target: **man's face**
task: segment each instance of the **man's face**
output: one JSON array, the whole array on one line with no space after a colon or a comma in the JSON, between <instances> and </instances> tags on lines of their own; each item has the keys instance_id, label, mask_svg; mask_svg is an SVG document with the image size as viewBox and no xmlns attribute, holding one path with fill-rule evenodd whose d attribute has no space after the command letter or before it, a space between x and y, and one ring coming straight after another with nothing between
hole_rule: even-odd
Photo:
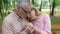
<instances>
[{"instance_id":1,"label":"man's face","mask_svg":"<svg viewBox=\"0 0 60 34\"><path fill-rule=\"evenodd\" d=\"M23 17L27 17L27 12L30 12L31 10L31 5L30 7L28 3L26 3L25 6L21 7L17 7L17 11L19 11L17 13L18 15Z\"/></svg>"},{"instance_id":2,"label":"man's face","mask_svg":"<svg viewBox=\"0 0 60 34\"><path fill-rule=\"evenodd\" d=\"M26 15L24 11L22 11L24 10L20 8L22 7L18 7L16 8L17 12L15 12L19 15L17 16L26 17Z\"/></svg>"}]
</instances>

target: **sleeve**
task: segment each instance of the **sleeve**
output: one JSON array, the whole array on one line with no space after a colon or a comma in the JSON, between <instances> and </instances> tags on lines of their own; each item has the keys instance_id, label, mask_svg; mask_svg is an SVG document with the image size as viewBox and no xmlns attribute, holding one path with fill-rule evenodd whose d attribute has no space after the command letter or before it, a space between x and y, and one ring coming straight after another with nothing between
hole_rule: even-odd
<instances>
[{"instance_id":1,"label":"sleeve","mask_svg":"<svg viewBox=\"0 0 60 34\"><path fill-rule=\"evenodd\" d=\"M9 21L5 20L3 21L2 30L2 34L13 34L13 32L10 26Z\"/></svg>"},{"instance_id":2,"label":"sleeve","mask_svg":"<svg viewBox=\"0 0 60 34\"><path fill-rule=\"evenodd\" d=\"M51 23L49 15L45 15L44 18L43 22L44 20L44 29L42 30L41 28L41 34L51 34Z\"/></svg>"}]
</instances>

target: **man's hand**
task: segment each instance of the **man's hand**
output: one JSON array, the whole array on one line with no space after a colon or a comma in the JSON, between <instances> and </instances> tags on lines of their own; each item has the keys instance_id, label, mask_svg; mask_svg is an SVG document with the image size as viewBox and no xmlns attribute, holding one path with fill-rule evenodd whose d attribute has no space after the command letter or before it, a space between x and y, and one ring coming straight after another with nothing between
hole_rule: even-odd
<instances>
[{"instance_id":1,"label":"man's hand","mask_svg":"<svg viewBox=\"0 0 60 34\"><path fill-rule=\"evenodd\" d=\"M33 30L35 26L31 23L27 23L27 25L25 26L32 28Z\"/></svg>"},{"instance_id":2,"label":"man's hand","mask_svg":"<svg viewBox=\"0 0 60 34\"><path fill-rule=\"evenodd\" d=\"M40 34L40 29L36 27L31 23L29 23L25 26L27 27L23 30L26 32L28 33L26 34L32 34L35 30L36 33Z\"/></svg>"},{"instance_id":3,"label":"man's hand","mask_svg":"<svg viewBox=\"0 0 60 34\"><path fill-rule=\"evenodd\" d=\"M26 23L26 27L24 31L31 34L34 30L34 27L32 23L28 23L27 25Z\"/></svg>"}]
</instances>

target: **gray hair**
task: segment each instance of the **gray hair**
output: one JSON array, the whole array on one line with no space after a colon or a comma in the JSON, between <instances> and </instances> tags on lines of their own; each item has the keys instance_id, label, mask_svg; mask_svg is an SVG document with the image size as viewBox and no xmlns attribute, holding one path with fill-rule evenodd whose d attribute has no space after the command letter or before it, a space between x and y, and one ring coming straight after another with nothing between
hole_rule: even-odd
<instances>
[{"instance_id":1,"label":"gray hair","mask_svg":"<svg viewBox=\"0 0 60 34\"><path fill-rule=\"evenodd\" d=\"M22 7L27 3L29 3L30 6L30 0L18 0L17 4L15 5L21 7Z\"/></svg>"}]
</instances>

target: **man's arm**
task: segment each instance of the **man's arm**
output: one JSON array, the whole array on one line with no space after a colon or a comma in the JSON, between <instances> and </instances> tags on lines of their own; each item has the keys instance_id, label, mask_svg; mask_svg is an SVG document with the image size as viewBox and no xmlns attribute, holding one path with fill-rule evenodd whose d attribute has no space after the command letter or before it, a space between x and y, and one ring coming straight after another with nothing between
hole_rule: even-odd
<instances>
[{"instance_id":1,"label":"man's arm","mask_svg":"<svg viewBox=\"0 0 60 34\"><path fill-rule=\"evenodd\" d=\"M12 25L10 25L8 20L4 20L3 22L2 29L2 34L13 34L13 32L10 26Z\"/></svg>"}]
</instances>

